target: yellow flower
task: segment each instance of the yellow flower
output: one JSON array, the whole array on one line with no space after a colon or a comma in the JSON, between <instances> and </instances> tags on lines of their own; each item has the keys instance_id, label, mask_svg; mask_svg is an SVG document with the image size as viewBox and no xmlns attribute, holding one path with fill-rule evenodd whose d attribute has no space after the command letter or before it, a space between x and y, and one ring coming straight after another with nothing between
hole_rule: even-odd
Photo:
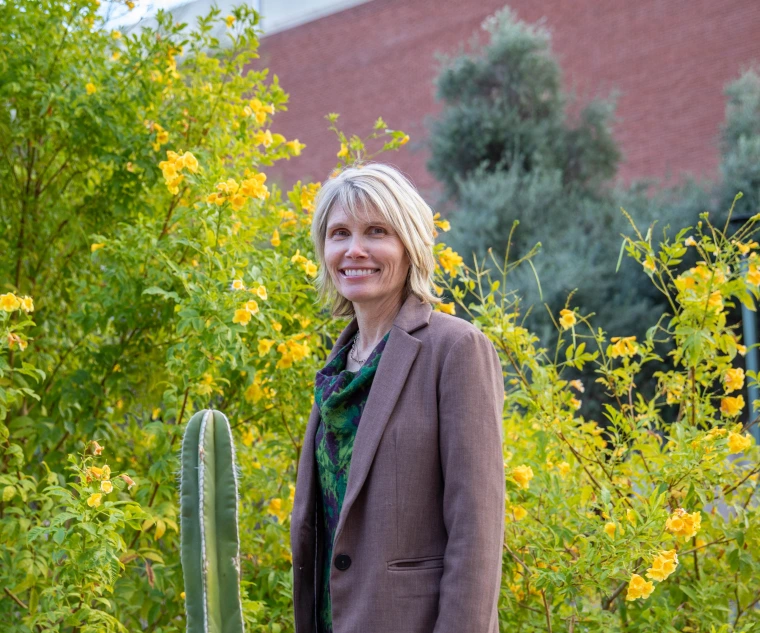
<instances>
[{"instance_id":1,"label":"yellow flower","mask_svg":"<svg viewBox=\"0 0 760 633\"><path fill-rule=\"evenodd\" d=\"M637 521L636 513L631 509L630 508L626 510L626 517L627 521L633 525L635 525Z\"/></svg>"},{"instance_id":2,"label":"yellow flower","mask_svg":"<svg viewBox=\"0 0 760 633\"><path fill-rule=\"evenodd\" d=\"M91 95L96 92L97 88L96 87L92 82L88 82L85 87L85 89L88 95Z\"/></svg>"},{"instance_id":3,"label":"yellow flower","mask_svg":"<svg viewBox=\"0 0 760 633\"><path fill-rule=\"evenodd\" d=\"M512 513L516 521L520 521L526 517L528 513L523 507L518 505L519 506L512 506Z\"/></svg>"},{"instance_id":4,"label":"yellow flower","mask_svg":"<svg viewBox=\"0 0 760 633\"><path fill-rule=\"evenodd\" d=\"M706 435L704 439L708 441L715 440L713 439L718 439L725 436L728 432L726 429L717 427L710 430Z\"/></svg>"},{"instance_id":5,"label":"yellow flower","mask_svg":"<svg viewBox=\"0 0 760 633\"><path fill-rule=\"evenodd\" d=\"M280 246L281 243L278 231L279 230L275 229L270 241L271 244L276 247Z\"/></svg>"},{"instance_id":6,"label":"yellow flower","mask_svg":"<svg viewBox=\"0 0 760 633\"><path fill-rule=\"evenodd\" d=\"M561 463L557 465L557 469L559 472L561 477L563 478L569 473L571 469L570 465L566 462L561 462Z\"/></svg>"},{"instance_id":7,"label":"yellow flower","mask_svg":"<svg viewBox=\"0 0 760 633\"><path fill-rule=\"evenodd\" d=\"M456 315L455 306L455 302L445 303L436 304L435 308L439 311L452 315Z\"/></svg>"},{"instance_id":8,"label":"yellow flower","mask_svg":"<svg viewBox=\"0 0 760 633\"><path fill-rule=\"evenodd\" d=\"M697 244L693 237L689 236L690 237L687 237L684 243L685 246L696 246Z\"/></svg>"},{"instance_id":9,"label":"yellow flower","mask_svg":"<svg viewBox=\"0 0 760 633\"><path fill-rule=\"evenodd\" d=\"M262 173L258 173L241 182L241 193L249 197L264 199L268 198L268 190L264 183L266 180L266 174Z\"/></svg>"},{"instance_id":10,"label":"yellow flower","mask_svg":"<svg viewBox=\"0 0 760 633\"><path fill-rule=\"evenodd\" d=\"M249 387L247 387L244 393L244 398L249 402L257 403L264 395L264 391L260 384L255 380Z\"/></svg>"},{"instance_id":11,"label":"yellow flower","mask_svg":"<svg viewBox=\"0 0 760 633\"><path fill-rule=\"evenodd\" d=\"M238 323L245 326L250 322L251 318L251 312L244 308L235 310L233 319L233 323Z\"/></svg>"},{"instance_id":12,"label":"yellow flower","mask_svg":"<svg viewBox=\"0 0 760 633\"><path fill-rule=\"evenodd\" d=\"M241 210L244 206L246 201L246 197L242 194L234 194L230 199L230 204L233 209L237 211Z\"/></svg>"},{"instance_id":13,"label":"yellow flower","mask_svg":"<svg viewBox=\"0 0 760 633\"><path fill-rule=\"evenodd\" d=\"M640 598L648 598L654 590L653 582L644 580L639 574L632 574L629 584L626 599L628 602Z\"/></svg>"},{"instance_id":14,"label":"yellow flower","mask_svg":"<svg viewBox=\"0 0 760 633\"><path fill-rule=\"evenodd\" d=\"M91 444L91 448L92 452L93 455L98 456L102 453L103 449L103 448L98 442L93 440L90 444Z\"/></svg>"},{"instance_id":15,"label":"yellow flower","mask_svg":"<svg viewBox=\"0 0 760 633\"><path fill-rule=\"evenodd\" d=\"M264 356L269 353L270 349L274 345L275 341L271 339L260 339L258 343L258 352L260 356Z\"/></svg>"},{"instance_id":16,"label":"yellow flower","mask_svg":"<svg viewBox=\"0 0 760 633\"><path fill-rule=\"evenodd\" d=\"M405 134L399 141L399 145L402 146L407 143L410 139L410 137L409 136Z\"/></svg>"},{"instance_id":17,"label":"yellow flower","mask_svg":"<svg viewBox=\"0 0 760 633\"><path fill-rule=\"evenodd\" d=\"M118 476L123 479L126 483L128 488L128 490L135 485L135 482L129 476L125 474L122 474Z\"/></svg>"},{"instance_id":18,"label":"yellow flower","mask_svg":"<svg viewBox=\"0 0 760 633\"><path fill-rule=\"evenodd\" d=\"M280 523L284 522L284 521L287 516L287 512L283 510L282 504L282 500L278 498L272 499L268 507L268 512L273 515L278 517Z\"/></svg>"},{"instance_id":19,"label":"yellow flower","mask_svg":"<svg viewBox=\"0 0 760 633\"><path fill-rule=\"evenodd\" d=\"M616 526L614 522L609 522L605 524L604 529L605 534L611 539L614 539L615 534L616 530Z\"/></svg>"},{"instance_id":20,"label":"yellow flower","mask_svg":"<svg viewBox=\"0 0 760 633\"><path fill-rule=\"evenodd\" d=\"M120 57L121 55L120 51L116 50L117 51L113 51L111 58L113 61L117 61Z\"/></svg>"},{"instance_id":21,"label":"yellow flower","mask_svg":"<svg viewBox=\"0 0 760 633\"><path fill-rule=\"evenodd\" d=\"M637 352L637 346L635 342L636 338L634 335L629 337L613 337L609 340L614 344L608 347L608 355L612 358L622 356L624 357L631 356Z\"/></svg>"},{"instance_id":22,"label":"yellow flower","mask_svg":"<svg viewBox=\"0 0 760 633\"><path fill-rule=\"evenodd\" d=\"M113 491L113 485L110 480L102 480L101 483L100 488L103 493L108 494Z\"/></svg>"},{"instance_id":23,"label":"yellow flower","mask_svg":"<svg viewBox=\"0 0 760 633\"><path fill-rule=\"evenodd\" d=\"M249 311L252 314L256 314L259 310L257 302L254 300L250 300L245 303L245 309Z\"/></svg>"},{"instance_id":24,"label":"yellow flower","mask_svg":"<svg viewBox=\"0 0 760 633\"><path fill-rule=\"evenodd\" d=\"M87 505L91 507L97 507L101 504L102 494L100 493L93 493L88 497L87 501Z\"/></svg>"},{"instance_id":25,"label":"yellow flower","mask_svg":"<svg viewBox=\"0 0 760 633\"><path fill-rule=\"evenodd\" d=\"M259 285L255 290L256 295L261 299L264 300L268 299L267 298L267 291L265 286L261 285Z\"/></svg>"},{"instance_id":26,"label":"yellow flower","mask_svg":"<svg viewBox=\"0 0 760 633\"><path fill-rule=\"evenodd\" d=\"M305 265L304 269L307 275L314 277L317 275L318 271L316 264L310 261L308 261Z\"/></svg>"},{"instance_id":27,"label":"yellow flower","mask_svg":"<svg viewBox=\"0 0 760 633\"><path fill-rule=\"evenodd\" d=\"M193 173L197 173L199 165L197 159L193 154L189 152L185 152L182 157L183 163L186 168Z\"/></svg>"},{"instance_id":28,"label":"yellow flower","mask_svg":"<svg viewBox=\"0 0 760 633\"><path fill-rule=\"evenodd\" d=\"M9 312L16 310L21 306L21 301L12 293L8 293L6 294L0 295L0 310L4 311Z\"/></svg>"},{"instance_id":29,"label":"yellow flower","mask_svg":"<svg viewBox=\"0 0 760 633\"><path fill-rule=\"evenodd\" d=\"M676 536L681 536L688 540L697 534L701 526L701 515L699 511L690 514L681 508L677 508L673 513L666 521L666 529Z\"/></svg>"},{"instance_id":30,"label":"yellow flower","mask_svg":"<svg viewBox=\"0 0 760 633\"><path fill-rule=\"evenodd\" d=\"M244 445L248 447L252 446L255 438L253 432L250 428L244 431L242 435L241 440Z\"/></svg>"},{"instance_id":31,"label":"yellow flower","mask_svg":"<svg viewBox=\"0 0 760 633\"><path fill-rule=\"evenodd\" d=\"M644 262L643 267L646 271L654 272L656 268L654 260L652 256L651 255L647 255Z\"/></svg>"},{"instance_id":32,"label":"yellow flower","mask_svg":"<svg viewBox=\"0 0 760 633\"><path fill-rule=\"evenodd\" d=\"M711 293L708 299L707 306L710 307L715 308L720 312L723 308L723 299L719 289Z\"/></svg>"},{"instance_id":33,"label":"yellow flower","mask_svg":"<svg viewBox=\"0 0 760 633\"><path fill-rule=\"evenodd\" d=\"M280 332L282 328L282 324L276 321L272 321L271 323L274 330L278 332Z\"/></svg>"},{"instance_id":34,"label":"yellow flower","mask_svg":"<svg viewBox=\"0 0 760 633\"><path fill-rule=\"evenodd\" d=\"M232 27L236 19L234 16L230 15L225 18L225 21L228 28Z\"/></svg>"},{"instance_id":35,"label":"yellow flower","mask_svg":"<svg viewBox=\"0 0 760 633\"><path fill-rule=\"evenodd\" d=\"M569 385L581 393L585 391L584 387L582 383L579 379L570 380Z\"/></svg>"},{"instance_id":36,"label":"yellow flower","mask_svg":"<svg viewBox=\"0 0 760 633\"><path fill-rule=\"evenodd\" d=\"M314 201L321 185L318 181L317 183L313 183L301 188L300 199L300 203L303 210L307 212L313 212L315 209Z\"/></svg>"},{"instance_id":37,"label":"yellow flower","mask_svg":"<svg viewBox=\"0 0 760 633\"><path fill-rule=\"evenodd\" d=\"M513 468L511 475L517 485L523 489L527 489L531 480L534 476L531 466L521 465Z\"/></svg>"},{"instance_id":38,"label":"yellow flower","mask_svg":"<svg viewBox=\"0 0 760 633\"><path fill-rule=\"evenodd\" d=\"M757 243L753 241L752 243L746 244L740 242L740 243L735 244L742 255L746 255L753 247L757 247Z\"/></svg>"},{"instance_id":39,"label":"yellow flower","mask_svg":"<svg viewBox=\"0 0 760 633\"><path fill-rule=\"evenodd\" d=\"M726 392L730 392L741 389L744 383L744 370L741 368L729 368L725 373L723 378Z\"/></svg>"},{"instance_id":40,"label":"yellow flower","mask_svg":"<svg viewBox=\"0 0 760 633\"><path fill-rule=\"evenodd\" d=\"M134 9L135 3L131 0L127 0L126 5L130 11L131 10ZM184 599L184 594L183 597Z\"/></svg>"},{"instance_id":41,"label":"yellow flower","mask_svg":"<svg viewBox=\"0 0 760 633\"><path fill-rule=\"evenodd\" d=\"M293 156L298 156L301 154L301 150L307 145L300 143L296 138L295 140L286 142L285 144L291 152L292 152Z\"/></svg>"},{"instance_id":42,"label":"yellow flower","mask_svg":"<svg viewBox=\"0 0 760 633\"><path fill-rule=\"evenodd\" d=\"M244 285L243 281L239 279L234 279L231 286L233 290L244 290Z\"/></svg>"},{"instance_id":43,"label":"yellow flower","mask_svg":"<svg viewBox=\"0 0 760 633\"><path fill-rule=\"evenodd\" d=\"M653 560L652 565L647 571L646 576L652 580L663 581L674 572L678 564L678 557L675 549L667 551L663 551Z\"/></svg>"},{"instance_id":44,"label":"yellow flower","mask_svg":"<svg viewBox=\"0 0 760 633\"><path fill-rule=\"evenodd\" d=\"M346 144L345 143L341 143L341 148L337 154L337 157L341 158L347 156L348 154L348 149Z\"/></svg>"},{"instance_id":45,"label":"yellow flower","mask_svg":"<svg viewBox=\"0 0 760 633\"><path fill-rule=\"evenodd\" d=\"M731 454L743 452L751 446L752 442L752 438L748 433L743 436L738 433L730 432L728 439L728 443L729 451Z\"/></svg>"},{"instance_id":46,"label":"yellow flower","mask_svg":"<svg viewBox=\"0 0 760 633\"><path fill-rule=\"evenodd\" d=\"M582 404L581 400L578 399L574 397L573 396L570 400L570 405L576 410L580 409L580 408Z\"/></svg>"},{"instance_id":47,"label":"yellow flower","mask_svg":"<svg viewBox=\"0 0 760 633\"><path fill-rule=\"evenodd\" d=\"M566 309L562 309L560 312L560 323L564 330L573 327L576 323L576 317L573 311Z\"/></svg>"},{"instance_id":48,"label":"yellow flower","mask_svg":"<svg viewBox=\"0 0 760 633\"><path fill-rule=\"evenodd\" d=\"M273 137L270 130L267 130L258 132L253 135L253 141L256 146L262 144L266 148L270 147L274 141Z\"/></svg>"},{"instance_id":49,"label":"yellow flower","mask_svg":"<svg viewBox=\"0 0 760 633\"><path fill-rule=\"evenodd\" d=\"M723 415L729 417L734 417L740 414L744 406L744 400L742 395L734 397L727 396L721 399L720 410Z\"/></svg>"},{"instance_id":50,"label":"yellow flower","mask_svg":"<svg viewBox=\"0 0 760 633\"><path fill-rule=\"evenodd\" d=\"M760 271L755 263L753 263L748 266L747 282L753 285L760 285Z\"/></svg>"},{"instance_id":51,"label":"yellow flower","mask_svg":"<svg viewBox=\"0 0 760 633\"><path fill-rule=\"evenodd\" d=\"M93 477L99 479L110 479L110 469L107 465L101 468L93 466L88 469L88 474Z\"/></svg>"},{"instance_id":52,"label":"yellow flower","mask_svg":"<svg viewBox=\"0 0 760 633\"><path fill-rule=\"evenodd\" d=\"M451 249L451 247L448 247L439 253L439 261L444 270L452 277L456 276L458 267L463 263L462 257Z\"/></svg>"}]
</instances>

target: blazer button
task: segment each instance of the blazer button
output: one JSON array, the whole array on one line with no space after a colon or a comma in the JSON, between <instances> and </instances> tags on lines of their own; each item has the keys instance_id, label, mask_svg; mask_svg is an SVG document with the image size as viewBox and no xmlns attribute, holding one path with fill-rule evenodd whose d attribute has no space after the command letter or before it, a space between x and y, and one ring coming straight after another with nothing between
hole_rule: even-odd
<instances>
[{"instance_id":1,"label":"blazer button","mask_svg":"<svg viewBox=\"0 0 760 633\"><path fill-rule=\"evenodd\" d=\"M349 556L344 554L339 554L335 559L335 565L339 570L343 571L349 568L351 564L351 560Z\"/></svg>"}]
</instances>

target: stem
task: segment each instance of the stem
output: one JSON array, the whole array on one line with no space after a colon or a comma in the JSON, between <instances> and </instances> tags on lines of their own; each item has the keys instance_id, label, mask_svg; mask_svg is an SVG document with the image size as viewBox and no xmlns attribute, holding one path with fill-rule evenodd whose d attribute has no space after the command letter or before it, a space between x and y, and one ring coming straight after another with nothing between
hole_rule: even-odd
<instances>
[{"instance_id":1,"label":"stem","mask_svg":"<svg viewBox=\"0 0 760 633\"><path fill-rule=\"evenodd\" d=\"M549 609L548 604L546 599L545 590L541 589L541 594L544 607L544 611L546 619L548 633L552 633L552 628Z\"/></svg>"},{"instance_id":2,"label":"stem","mask_svg":"<svg viewBox=\"0 0 760 633\"><path fill-rule=\"evenodd\" d=\"M628 584L628 582L622 582L610 596L602 601L602 610L610 610L610 608L615 599L621 594Z\"/></svg>"}]
</instances>

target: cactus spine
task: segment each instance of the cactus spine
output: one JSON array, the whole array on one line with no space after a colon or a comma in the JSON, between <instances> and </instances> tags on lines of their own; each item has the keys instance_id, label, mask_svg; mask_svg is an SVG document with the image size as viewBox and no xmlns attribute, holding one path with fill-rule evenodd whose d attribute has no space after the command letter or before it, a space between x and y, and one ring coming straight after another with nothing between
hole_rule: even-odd
<instances>
[{"instance_id":1,"label":"cactus spine","mask_svg":"<svg viewBox=\"0 0 760 633\"><path fill-rule=\"evenodd\" d=\"M240 563L237 506L238 500L234 445L228 420L221 412L209 409L197 412L188 422L182 442L180 495L181 515L181 559L184 578L187 621L187 633L243 633L243 623L240 590Z\"/></svg>"}]
</instances>

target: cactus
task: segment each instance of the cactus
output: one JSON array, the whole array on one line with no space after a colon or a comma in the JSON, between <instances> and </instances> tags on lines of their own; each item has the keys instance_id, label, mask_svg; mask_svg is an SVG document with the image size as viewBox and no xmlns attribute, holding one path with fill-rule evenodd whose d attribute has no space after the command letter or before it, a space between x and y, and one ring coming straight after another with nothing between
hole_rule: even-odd
<instances>
[{"instance_id":1,"label":"cactus","mask_svg":"<svg viewBox=\"0 0 760 633\"><path fill-rule=\"evenodd\" d=\"M188 422L182 442L180 495L181 515L181 560L184 578L187 633L243 633L243 623L240 590L240 563L237 506L238 500L234 445L228 420L221 412L209 409L197 412Z\"/></svg>"}]
</instances>

